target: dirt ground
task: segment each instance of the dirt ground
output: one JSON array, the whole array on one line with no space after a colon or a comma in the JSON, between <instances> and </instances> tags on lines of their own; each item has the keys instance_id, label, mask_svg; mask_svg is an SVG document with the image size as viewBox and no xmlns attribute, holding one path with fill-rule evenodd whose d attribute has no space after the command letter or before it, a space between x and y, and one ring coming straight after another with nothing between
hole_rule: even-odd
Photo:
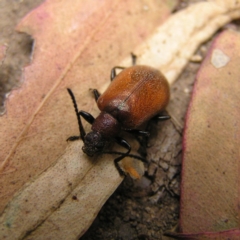
<instances>
[{"instance_id":1,"label":"dirt ground","mask_svg":"<svg viewBox=\"0 0 240 240\"><path fill-rule=\"evenodd\" d=\"M184 121L184 117L187 110L196 73L200 65L199 63L190 62L187 67L178 80L171 88L171 100L167 110L172 117L172 121L160 122L152 122L150 128L152 133L147 150L147 159L150 163L146 167L146 174L140 181L134 181L127 177L116 191L105 204L92 225L85 235L81 239L86 240L97 239L119 239L123 240L136 239L167 239L167 237L163 237L163 232L176 230L178 226L179 212L182 146L181 146ZM30 58L33 40L27 35L15 32L14 28L19 20L32 9L40 4L43 0L28 0L22 1L4 0L0 0L0 27L1 31L0 38L0 45L5 43L9 46L4 64L0 68L0 111L3 112L4 95L13 88L20 85L21 68L30 62ZM181 1L179 8L184 8L189 4L197 1ZM209 43L201 47L197 53L203 56Z\"/></svg>"}]
</instances>

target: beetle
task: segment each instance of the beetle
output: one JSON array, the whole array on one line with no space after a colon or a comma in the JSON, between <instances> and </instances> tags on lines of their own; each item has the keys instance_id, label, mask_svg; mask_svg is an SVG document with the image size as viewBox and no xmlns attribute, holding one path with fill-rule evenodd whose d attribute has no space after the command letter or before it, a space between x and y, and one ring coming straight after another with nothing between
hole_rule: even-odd
<instances>
[{"instance_id":1,"label":"beetle","mask_svg":"<svg viewBox=\"0 0 240 240\"><path fill-rule=\"evenodd\" d=\"M67 139L69 141L74 141L80 139L84 142L84 146L82 148L83 152L90 156L99 153L112 153L110 152L104 152L110 142L116 142L128 151L124 153L117 153L121 155L114 160L115 165L120 174L125 174L118 164L124 157L128 156L136 158L143 161L140 157L130 154L131 146L126 140L119 136L121 131L125 131L133 134L136 136L148 136L149 132L140 130L139 127L152 118L157 118L160 120L166 120L171 117L167 115L160 115L168 103L170 95L169 85L167 80L161 72L149 66L141 65L134 65L131 67L127 68L116 66L111 71L111 83L105 92L101 95L96 88L92 90L98 107L101 112L95 119L90 113L81 110L79 112L73 92L69 88L67 89L72 99L75 111L77 116L80 134L79 136L72 136ZM91 129L92 131L86 134L86 133L81 120L82 116L86 121L92 125ZM119 69L123 70L118 74L115 71Z\"/></svg>"}]
</instances>

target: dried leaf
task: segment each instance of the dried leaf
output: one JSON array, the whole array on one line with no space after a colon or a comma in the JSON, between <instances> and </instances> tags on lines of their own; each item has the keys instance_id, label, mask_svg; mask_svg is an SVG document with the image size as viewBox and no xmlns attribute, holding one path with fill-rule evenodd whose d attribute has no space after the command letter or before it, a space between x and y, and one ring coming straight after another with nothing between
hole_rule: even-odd
<instances>
[{"instance_id":1,"label":"dried leaf","mask_svg":"<svg viewBox=\"0 0 240 240\"><path fill-rule=\"evenodd\" d=\"M171 83L173 83L179 75L201 43L205 42L208 39L220 28L233 19L236 19L240 17L240 2L233 0L214 0L210 1L201 2L194 4L183 10L176 13L157 29L152 37L141 46L140 46L136 52L139 57L138 63L152 66L160 69Z\"/></svg>"},{"instance_id":2,"label":"dried leaf","mask_svg":"<svg viewBox=\"0 0 240 240\"><path fill-rule=\"evenodd\" d=\"M240 227L238 218L239 212L239 164L240 154L239 150L240 140L240 117L239 112L240 98L239 93L240 83L239 79L240 73L240 59L239 55L240 49L240 34L232 31L225 31L216 38L207 57L199 70L193 92L191 103L188 110L184 138L184 151L182 175L181 219L181 229L183 233L216 232Z\"/></svg>"}]
</instances>

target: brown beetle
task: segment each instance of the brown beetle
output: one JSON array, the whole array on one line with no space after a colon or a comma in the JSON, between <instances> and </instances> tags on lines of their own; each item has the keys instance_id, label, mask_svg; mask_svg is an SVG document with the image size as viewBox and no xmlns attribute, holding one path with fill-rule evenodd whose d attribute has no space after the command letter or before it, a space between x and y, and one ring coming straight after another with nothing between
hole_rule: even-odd
<instances>
[{"instance_id":1,"label":"brown beetle","mask_svg":"<svg viewBox=\"0 0 240 240\"><path fill-rule=\"evenodd\" d=\"M114 67L111 72L111 83L107 89L102 95L95 89L93 89L94 97L101 112L96 119L90 114L84 111L78 111L77 105L74 95L69 88L68 91L72 99L77 116L80 133L80 136L73 136L68 138L68 140L73 141L78 139L82 139L84 143L82 150L89 156L92 156L96 153L111 153L109 152L103 152L105 148L112 140L128 150L126 153L117 153L122 155L114 160L115 165L121 175L124 173L119 166L118 162L127 156L133 157L143 161L141 158L130 154L131 148L128 142L119 136L119 135L122 130L140 136L148 136L150 133L138 129L142 124L154 117L156 117L160 120L166 120L171 117L164 115L159 115L164 109L168 103L170 94L168 82L164 76L157 70L149 66L137 65L128 68L118 67ZM92 131L87 135L82 124L80 115L89 123L92 124ZM117 76L116 69L123 69Z\"/></svg>"}]
</instances>

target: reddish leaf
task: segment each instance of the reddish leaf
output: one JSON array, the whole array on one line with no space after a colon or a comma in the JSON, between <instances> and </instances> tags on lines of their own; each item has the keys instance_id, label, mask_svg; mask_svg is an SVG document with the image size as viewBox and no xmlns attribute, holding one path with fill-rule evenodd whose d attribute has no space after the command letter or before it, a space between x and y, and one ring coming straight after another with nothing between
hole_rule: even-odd
<instances>
[{"instance_id":1,"label":"reddish leaf","mask_svg":"<svg viewBox=\"0 0 240 240\"><path fill-rule=\"evenodd\" d=\"M165 234L168 236L170 236L176 239L195 240L224 240L228 239L235 240L239 240L240 236L240 230L236 229L232 229L230 230L218 232L208 232L204 233L188 234L169 233Z\"/></svg>"},{"instance_id":2,"label":"reddish leaf","mask_svg":"<svg viewBox=\"0 0 240 240\"><path fill-rule=\"evenodd\" d=\"M191 103L188 110L184 139L184 151L182 175L181 218L181 230L185 233L212 232L216 232L240 227L239 220L239 166L240 154L239 150L240 140L240 110L239 112L240 98L239 92L240 84L240 59L239 55L240 49L240 34L232 31L225 31L216 38L207 57L199 70L193 92Z\"/></svg>"}]
</instances>

